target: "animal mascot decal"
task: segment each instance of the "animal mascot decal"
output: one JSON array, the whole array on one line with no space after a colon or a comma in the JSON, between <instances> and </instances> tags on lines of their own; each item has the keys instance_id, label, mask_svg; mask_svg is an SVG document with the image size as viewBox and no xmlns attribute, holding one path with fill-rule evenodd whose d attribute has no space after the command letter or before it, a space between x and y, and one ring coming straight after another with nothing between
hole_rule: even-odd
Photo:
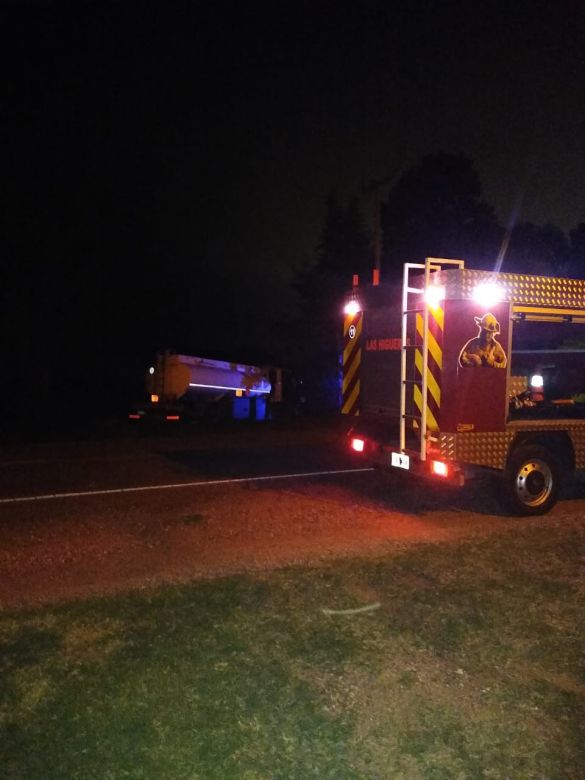
<instances>
[{"instance_id":1,"label":"animal mascot decal","mask_svg":"<svg viewBox=\"0 0 585 780\"><path fill-rule=\"evenodd\" d=\"M462 349L459 358L459 365L463 367L471 367L484 366L498 368L505 368L507 364L507 359L505 351L495 337L500 334L500 326L495 316L489 312L480 317L474 317L475 322L479 329L478 335L467 342Z\"/></svg>"}]
</instances>

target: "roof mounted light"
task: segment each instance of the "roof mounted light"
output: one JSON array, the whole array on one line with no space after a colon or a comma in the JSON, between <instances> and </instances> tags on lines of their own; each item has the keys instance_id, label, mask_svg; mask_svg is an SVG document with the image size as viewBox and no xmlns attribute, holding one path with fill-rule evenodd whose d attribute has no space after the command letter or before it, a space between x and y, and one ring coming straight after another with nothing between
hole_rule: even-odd
<instances>
[{"instance_id":1,"label":"roof mounted light","mask_svg":"<svg viewBox=\"0 0 585 780\"><path fill-rule=\"evenodd\" d=\"M542 389L544 386L544 380L543 376L539 374L536 374L531 377L530 382L530 386L535 389Z\"/></svg>"},{"instance_id":2,"label":"roof mounted light","mask_svg":"<svg viewBox=\"0 0 585 780\"><path fill-rule=\"evenodd\" d=\"M445 288L437 285L429 285L424 292L424 302L433 309L437 309L445 297Z\"/></svg>"},{"instance_id":3,"label":"roof mounted light","mask_svg":"<svg viewBox=\"0 0 585 780\"><path fill-rule=\"evenodd\" d=\"M350 300L345 304L344 311L345 315L353 316L360 312L361 308L358 300L354 298Z\"/></svg>"},{"instance_id":4,"label":"roof mounted light","mask_svg":"<svg viewBox=\"0 0 585 780\"><path fill-rule=\"evenodd\" d=\"M473 289L473 300L482 306L488 308L500 302L504 299L504 292L500 286L493 282L481 282Z\"/></svg>"}]
</instances>

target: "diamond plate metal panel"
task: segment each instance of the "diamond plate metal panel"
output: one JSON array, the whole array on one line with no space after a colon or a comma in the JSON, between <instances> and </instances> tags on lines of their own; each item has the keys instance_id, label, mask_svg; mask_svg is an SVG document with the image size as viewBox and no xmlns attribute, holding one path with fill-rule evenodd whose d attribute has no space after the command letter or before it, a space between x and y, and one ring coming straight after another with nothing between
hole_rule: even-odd
<instances>
[{"instance_id":1,"label":"diamond plate metal panel","mask_svg":"<svg viewBox=\"0 0 585 780\"><path fill-rule=\"evenodd\" d=\"M441 271L437 273L437 281L440 286L444 286L446 299L471 299L475 288L481 283L495 283L502 288L505 300L512 303L532 305L574 308L585 308L585 280L545 277L519 274L497 273L467 269Z\"/></svg>"},{"instance_id":2,"label":"diamond plate metal panel","mask_svg":"<svg viewBox=\"0 0 585 780\"><path fill-rule=\"evenodd\" d=\"M578 427L572 428L568 431L574 447L575 453L576 469L585 469L585 425Z\"/></svg>"},{"instance_id":3,"label":"diamond plate metal panel","mask_svg":"<svg viewBox=\"0 0 585 780\"><path fill-rule=\"evenodd\" d=\"M442 433L438 436L440 453L445 460L503 470L506 463L506 459L510 446L517 435L524 432L549 432L560 431L568 434L572 442L575 454L575 464L577 469L585 469L585 421L541 420L543 421L520 421L509 424L507 431L482 433L467 432L454 434Z\"/></svg>"},{"instance_id":4,"label":"diamond plate metal panel","mask_svg":"<svg viewBox=\"0 0 585 780\"><path fill-rule=\"evenodd\" d=\"M514 437L515 433L502 432L494 433L482 433L467 432L454 434L439 434L439 445L441 457L446 460L464 464L476 465L499 469L503 469L505 464L506 456L510 443Z\"/></svg>"},{"instance_id":5,"label":"diamond plate metal panel","mask_svg":"<svg viewBox=\"0 0 585 780\"><path fill-rule=\"evenodd\" d=\"M575 464L577 469L585 469L585 420L543 420L539 421L514 421L508 425L508 431L515 435L519 432L533 431L537 432L558 431L567 433L572 442L575 454Z\"/></svg>"},{"instance_id":6,"label":"diamond plate metal panel","mask_svg":"<svg viewBox=\"0 0 585 780\"><path fill-rule=\"evenodd\" d=\"M507 451L515 433L505 432L492 432L478 433L468 432L456 434L455 459L458 462L498 469L504 469Z\"/></svg>"},{"instance_id":7,"label":"diamond plate metal panel","mask_svg":"<svg viewBox=\"0 0 585 780\"><path fill-rule=\"evenodd\" d=\"M439 440L439 448L442 460L453 461L455 460L456 446L456 436L453 434L447 434L441 433L438 438Z\"/></svg>"},{"instance_id":8,"label":"diamond plate metal panel","mask_svg":"<svg viewBox=\"0 0 585 780\"><path fill-rule=\"evenodd\" d=\"M511 398L524 392L528 390L528 378L525 376L510 376L508 383L508 393Z\"/></svg>"}]
</instances>

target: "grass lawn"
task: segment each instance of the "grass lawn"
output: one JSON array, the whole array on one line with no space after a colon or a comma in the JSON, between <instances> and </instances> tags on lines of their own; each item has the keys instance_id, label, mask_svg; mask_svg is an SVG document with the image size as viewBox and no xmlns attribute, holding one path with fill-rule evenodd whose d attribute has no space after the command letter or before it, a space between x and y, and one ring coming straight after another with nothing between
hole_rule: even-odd
<instances>
[{"instance_id":1,"label":"grass lawn","mask_svg":"<svg viewBox=\"0 0 585 780\"><path fill-rule=\"evenodd\" d=\"M229 780L384 778L510 778L585 778L585 526L543 520L511 525L506 533L459 544L435 544L406 548L382 559L345 561L310 569L294 568L24 612L0 614L0 777L22 780L119 780L126 778Z\"/></svg>"}]
</instances>

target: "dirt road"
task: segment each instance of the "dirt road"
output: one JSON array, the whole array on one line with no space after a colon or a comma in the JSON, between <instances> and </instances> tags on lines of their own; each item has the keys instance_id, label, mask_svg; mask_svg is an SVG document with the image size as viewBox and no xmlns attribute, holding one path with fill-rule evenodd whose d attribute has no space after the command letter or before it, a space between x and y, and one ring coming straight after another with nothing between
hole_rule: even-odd
<instances>
[{"instance_id":1,"label":"dirt road","mask_svg":"<svg viewBox=\"0 0 585 780\"><path fill-rule=\"evenodd\" d=\"M510 519L502 515L495 497L494 485L488 482L453 493L439 493L399 477L386 481L373 472L350 473L358 464L345 453L335 430L265 430L217 435L182 434L171 437L113 438L100 442L4 448L1 461L0 498L7 499L73 492L87 495L0 504L0 606L5 609L104 594L238 572L260 570L292 564L309 564L342 556L381 555L406 545L428 541L447 542L470 536L507 531L511 525L583 521L585 506L579 488L566 496L548 517L531 520ZM191 486L113 493L106 490L191 484ZM281 474L287 476L275 480L231 482L225 480ZM290 474L331 470L339 473L297 478Z\"/></svg>"}]
</instances>

